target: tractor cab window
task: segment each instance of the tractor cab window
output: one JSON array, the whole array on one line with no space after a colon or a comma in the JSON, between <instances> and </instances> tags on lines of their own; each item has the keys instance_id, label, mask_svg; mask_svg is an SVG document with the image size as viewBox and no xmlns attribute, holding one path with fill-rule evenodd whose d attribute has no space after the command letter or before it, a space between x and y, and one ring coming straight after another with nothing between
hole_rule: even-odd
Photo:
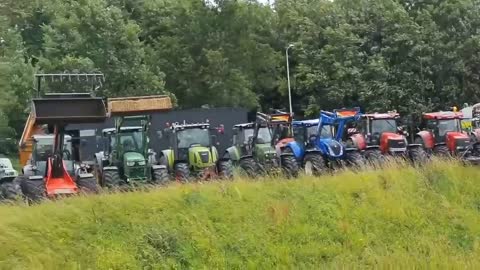
<instances>
[{"instance_id":1,"label":"tractor cab window","mask_svg":"<svg viewBox=\"0 0 480 270\"><path fill-rule=\"evenodd\" d=\"M144 144L143 135L141 131L130 131L126 132L121 132L119 138L119 142L124 152L142 152L144 147ZM115 137L112 137L111 141L111 145L112 149L116 144L116 140Z\"/></svg>"},{"instance_id":2,"label":"tractor cab window","mask_svg":"<svg viewBox=\"0 0 480 270\"><path fill-rule=\"evenodd\" d=\"M200 128L186 128L188 129L178 130L176 131L178 148L188 148L194 144L198 144L206 147L210 146L210 134L208 129Z\"/></svg>"},{"instance_id":3,"label":"tractor cab window","mask_svg":"<svg viewBox=\"0 0 480 270\"><path fill-rule=\"evenodd\" d=\"M389 132L396 133L397 131L397 124L395 119L372 119L371 124L371 133L374 134L381 134L385 132Z\"/></svg>"},{"instance_id":4,"label":"tractor cab window","mask_svg":"<svg viewBox=\"0 0 480 270\"><path fill-rule=\"evenodd\" d=\"M270 130L266 127L260 127L258 131L257 143L269 143L271 140L271 135ZM254 129L245 129L244 132L244 144L248 144L250 142L248 141L250 137L254 136Z\"/></svg>"},{"instance_id":5,"label":"tractor cab window","mask_svg":"<svg viewBox=\"0 0 480 270\"><path fill-rule=\"evenodd\" d=\"M460 122L456 119L449 119L447 120L438 120L438 136L442 136L441 137L445 136L447 132L457 131L461 130L460 129L458 122Z\"/></svg>"},{"instance_id":6,"label":"tractor cab window","mask_svg":"<svg viewBox=\"0 0 480 270\"><path fill-rule=\"evenodd\" d=\"M334 136L333 131L333 127L331 126L323 126L320 132L320 137L321 139L325 139L332 138Z\"/></svg>"},{"instance_id":7,"label":"tractor cab window","mask_svg":"<svg viewBox=\"0 0 480 270\"><path fill-rule=\"evenodd\" d=\"M36 139L35 150L35 160L38 161L47 161L49 157L53 156L54 152L54 139L53 137L51 138L38 138ZM69 141L64 144L64 159L68 159L69 157L71 158L72 149L71 142Z\"/></svg>"}]
</instances>

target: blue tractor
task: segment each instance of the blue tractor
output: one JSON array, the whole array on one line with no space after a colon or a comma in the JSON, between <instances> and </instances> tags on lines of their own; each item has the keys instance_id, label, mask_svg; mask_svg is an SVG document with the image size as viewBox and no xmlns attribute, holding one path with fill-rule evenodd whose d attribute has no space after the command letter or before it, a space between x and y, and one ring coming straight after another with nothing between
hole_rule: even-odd
<instances>
[{"instance_id":1,"label":"blue tractor","mask_svg":"<svg viewBox=\"0 0 480 270\"><path fill-rule=\"evenodd\" d=\"M361 116L361 114L358 108L346 109L336 110L333 112L321 111L319 119L300 121L294 121L293 123L295 142L290 142L287 146L288 150L292 152L304 169L306 174L311 175L318 175L323 173L329 169L334 169L345 166L361 167L365 164L365 160L360 151L356 148L347 146L344 138L348 132L346 129L350 123L356 123Z\"/></svg>"}]
</instances>

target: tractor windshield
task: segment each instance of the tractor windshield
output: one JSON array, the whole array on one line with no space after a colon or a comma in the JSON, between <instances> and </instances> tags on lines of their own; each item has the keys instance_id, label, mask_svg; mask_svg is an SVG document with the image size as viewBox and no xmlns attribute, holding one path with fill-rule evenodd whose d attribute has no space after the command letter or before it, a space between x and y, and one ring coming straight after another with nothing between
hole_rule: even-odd
<instances>
[{"instance_id":1,"label":"tractor windshield","mask_svg":"<svg viewBox=\"0 0 480 270\"><path fill-rule=\"evenodd\" d=\"M209 147L211 142L210 137L210 133L208 129L204 128L186 128L188 129L178 130L176 131L177 135L177 138L178 148L188 148L193 145L198 144L207 147Z\"/></svg>"},{"instance_id":2,"label":"tractor windshield","mask_svg":"<svg viewBox=\"0 0 480 270\"><path fill-rule=\"evenodd\" d=\"M271 142L271 135L270 130L266 127L262 127L258 130L258 134L257 143L260 141L262 143L267 143ZM254 136L254 129L244 129L244 143L247 144L249 143L249 138Z\"/></svg>"},{"instance_id":3,"label":"tractor windshield","mask_svg":"<svg viewBox=\"0 0 480 270\"><path fill-rule=\"evenodd\" d=\"M331 126L326 125L324 126L323 126L320 132L320 138L323 139L333 138L333 127ZM317 129L316 125L315 128L316 129Z\"/></svg>"},{"instance_id":4,"label":"tractor windshield","mask_svg":"<svg viewBox=\"0 0 480 270\"><path fill-rule=\"evenodd\" d=\"M119 138L119 142L124 152L143 152L144 146L144 140L142 131L122 131L120 134ZM113 150L117 144L115 136L112 136L111 141L111 146Z\"/></svg>"},{"instance_id":5,"label":"tractor windshield","mask_svg":"<svg viewBox=\"0 0 480 270\"><path fill-rule=\"evenodd\" d=\"M441 136L445 136L447 132L461 131L460 130L459 120L457 119L446 119L444 120L438 120L438 126L437 124L438 130L438 135Z\"/></svg>"},{"instance_id":6,"label":"tractor windshield","mask_svg":"<svg viewBox=\"0 0 480 270\"><path fill-rule=\"evenodd\" d=\"M49 157L53 156L54 146L53 147L54 142L54 138L53 137L49 138L36 138L35 148L36 160L39 161L46 161ZM67 141L64 145L64 159L67 160L72 158L72 148L71 141Z\"/></svg>"},{"instance_id":7,"label":"tractor windshield","mask_svg":"<svg viewBox=\"0 0 480 270\"><path fill-rule=\"evenodd\" d=\"M385 132L388 132L397 133L397 123L395 119L372 119L371 124L371 133L374 134L381 134Z\"/></svg>"}]
</instances>

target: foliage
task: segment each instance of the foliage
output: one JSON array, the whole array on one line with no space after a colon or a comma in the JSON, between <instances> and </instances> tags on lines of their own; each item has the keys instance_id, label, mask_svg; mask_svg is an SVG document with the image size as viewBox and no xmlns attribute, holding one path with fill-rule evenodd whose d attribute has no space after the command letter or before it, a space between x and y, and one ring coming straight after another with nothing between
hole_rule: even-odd
<instances>
[{"instance_id":1,"label":"foliage","mask_svg":"<svg viewBox=\"0 0 480 270\"><path fill-rule=\"evenodd\" d=\"M20 206L0 206L0 223L2 248L0 252L0 268L17 269L165 269L227 268L232 269L259 268L409 268L478 268L480 221L478 213L480 208L478 179L480 175L477 168L440 163L435 163L418 170L404 166L393 166L381 171L368 171L360 173L346 172L318 179L305 177L295 181L269 180L255 182L243 181L212 183L205 185L178 185L148 192L127 193L71 198L30 207Z\"/></svg>"}]
</instances>

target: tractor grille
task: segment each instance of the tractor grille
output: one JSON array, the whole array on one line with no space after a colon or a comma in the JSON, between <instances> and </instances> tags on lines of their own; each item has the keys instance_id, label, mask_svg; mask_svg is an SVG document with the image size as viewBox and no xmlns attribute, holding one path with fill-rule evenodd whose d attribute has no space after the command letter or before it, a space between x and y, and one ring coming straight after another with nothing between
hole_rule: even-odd
<instances>
[{"instance_id":1,"label":"tractor grille","mask_svg":"<svg viewBox=\"0 0 480 270\"><path fill-rule=\"evenodd\" d=\"M468 139L456 139L455 144L457 149L465 149L469 146L470 142Z\"/></svg>"},{"instance_id":2,"label":"tractor grille","mask_svg":"<svg viewBox=\"0 0 480 270\"><path fill-rule=\"evenodd\" d=\"M144 179L146 177L145 172L145 167L130 167L129 170L129 178L134 179Z\"/></svg>"},{"instance_id":3,"label":"tractor grille","mask_svg":"<svg viewBox=\"0 0 480 270\"><path fill-rule=\"evenodd\" d=\"M331 151L334 155L340 155L342 151L342 146L336 141L330 141L328 144L329 147Z\"/></svg>"},{"instance_id":4,"label":"tractor grille","mask_svg":"<svg viewBox=\"0 0 480 270\"><path fill-rule=\"evenodd\" d=\"M393 149L406 148L406 145L404 140L388 140L388 145L389 149Z\"/></svg>"},{"instance_id":5,"label":"tractor grille","mask_svg":"<svg viewBox=\"0 0 480 270\"><path fill-rule=\"evenodd\" d=\"M199 152L199 155L202 163L208 163L209 161L209 157L210 153L207 151L201 151L203 152Z\"/></svg>"}]
</instances>

